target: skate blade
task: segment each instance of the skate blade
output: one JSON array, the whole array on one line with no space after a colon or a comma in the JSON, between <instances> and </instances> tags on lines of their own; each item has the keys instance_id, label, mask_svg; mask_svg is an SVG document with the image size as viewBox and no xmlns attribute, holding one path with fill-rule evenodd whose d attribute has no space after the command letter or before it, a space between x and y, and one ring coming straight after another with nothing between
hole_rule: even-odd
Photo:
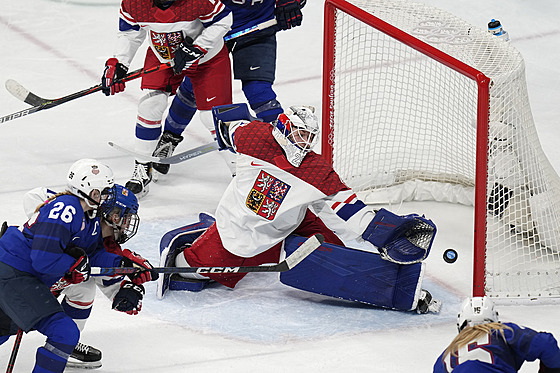
<instances>
[{"instance_id":1,"label":"skate blade","mask_svg":"<svg viewBox=\"0 0 560 373\"><path fill-rule=\"evenodd\" d=\"M101 361L92 362L88 362L76 361L78 360L71 361L69 360L66 365L66 368L87 369L97 369L102 367L102 365Z\"/></svg>"}]
</instances>

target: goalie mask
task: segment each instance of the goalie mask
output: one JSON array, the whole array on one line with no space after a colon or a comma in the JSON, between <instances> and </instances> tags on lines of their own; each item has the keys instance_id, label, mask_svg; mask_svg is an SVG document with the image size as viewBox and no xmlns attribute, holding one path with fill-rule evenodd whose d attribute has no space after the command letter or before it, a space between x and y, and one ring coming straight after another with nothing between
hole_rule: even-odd
<instances>
[{"instance_id":1,"label":"goalie mask","mask_svg":"<svg viewBox=\"0 0 560 373\"><path fill-rule=\"evenodd\" d=\"M458 315L457 327L459 332L468 326L472 326L480 324L495 322L499 321L498 313L495 309L494 304L490 298L484 297L474 297L465 299L461 305L461 309Z\"/></svg>"},{"instance_id":2,"label":"goalie mask","mask_svg":"<svg viewBox=\"0 0 560 373\"><path fill-rule=\"evenodd\" d=\"M136 196L126 188L116 183L109 191L107 198L103 203L101 207L103 217L106 223L113 228L115 241L120 244L124 243L134 236L137 232L139 223L139 218L137 214L139 206Z\"/></svg>"},{"instance_id":3,"label":"goalie mask","mask_svg":"<svg viewBox=\"0 0 560 373\"><path fill-rule=\"evenodd\" d=\"M109 189L113 187L114 183L113 174L112 170L107 166L94 159L81 159L74 163L69 169L67 177L67 183L68 189L72 194L85 200L86 204L95 210L98 208L103 201ZM99 192L99 198L96 197L94 191Z\"/></svg>"},{"instance_id":4,"label":"goalie mask","mask_svg":"<svg viewBox=\"0 0 560 373\"><path fill-rule=\"evenodd\" d=\"M310 106L291 106L290 109L279 115L277 121L273 123L274 127L272 133L275 139L282 148L287 159L293 166L298 167L300 166L304 158L313 148L318 140L319 127L318 120L314 113L314 108Z\"/></svg>"}]
</instances>

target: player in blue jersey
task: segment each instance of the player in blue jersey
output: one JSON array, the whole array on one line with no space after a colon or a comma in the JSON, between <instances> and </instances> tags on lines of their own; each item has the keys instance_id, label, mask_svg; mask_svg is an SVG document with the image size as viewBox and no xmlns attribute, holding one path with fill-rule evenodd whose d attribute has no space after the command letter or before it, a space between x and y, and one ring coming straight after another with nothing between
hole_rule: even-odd
<instances>
[{"instance_id":1,"label":"player in blue jersey","mask_svg":"<svg viewBox=\"0 0 560 373\"><path fill-rule=\"evenodd\" d=\"M138 254L127 249L122 250L121 246L136 234L139 223L138 211L139 207L138 201L135 195L123 186L116 184L109 191L105 200L101 206L100 223L105 251L122 256L121 266L132 266L145 270L132 275L124 276L103 276L93 277L86 281L66 288L62 292L61 304L66 314L72 318L82 333L91 312L98 287L113 303L113 309L135 316L141 310L144 291L142 283L157 279L158 273L149 270L153 267L149 262ZM101 350L80 342L76 346L67 363L67 367L75 367L91 369L101 367ZM45 187L38 187L26 193L23 199L24 209L29 219L36 211L37 207L58 193ZM8 324L9 320L3 323L5 329Z\"/></svg>"},{"instance_id":2,"label":"player in blue jersey","mask_svg":"<svg viewBox=\"0 0 560 373\"><path fill-rule=\"evenodd\" d=\"M272 87L275 79L277 52L276 33L280 30L286 30L301 25L303 19L301 9L305 4L306 0L265 0L261 1L241 0L222 0L224 4L231 9L233 16L233 24L231 30L226 35L226 45L232 56L234 78L241 81L244 94L251 108L258 118L266 122L273 122L283 110ZM182 133L196 112L197 106L189 79L187 77L179 88L177 96L173 100L165 122L164 130L153 156L164 157L170 157L176 146L183 140ZM227 40L230 36L276 18L278 24ZM225 159L232 173L235 174L235 164L230 152L219 152ZM155 163L152 168L162 174L167 174L170 166L166 164L160 164Z\"/></svg>"},{"instance_id":3,"label":"player in blue jersey","mask_svg":"<svg viewBox=\"0 0 560 373\"><path fill-rule=\"evenodd\" d=\"M434 373L465 372L489 373L506 372L517 372L525 361L531 361L540 360L540 366L539 373L547 373L560 372L560 350L553 335L545 332L540 332L512 323L503 323L499 322L498 314L492 301L486 297L474 297L467 299L462 303L457 325L459 333L447 348L438 358L434 366Z\"/></svg>"},{"instance_id":4,"label":"player in blue jersey","mask_svg":"<svg viewBox=\"0 0 560 373\"><path fill-rule=\"evenodd\" d=\"M53 294L56 289L61 289L68 285L81 283L88 280L90 276L91 265L110 267L120 265L122 257L104 251L101 233L100 221L97 212L108 190L114 185L113 174L109 167L90 158L75 162L71 167L67 177L68 191L54 196L49 202L45 204L19 229L15 226L9 227L0 239L0 309L23 331L37 330L47 337L45 345L37 350L34 372L63 372L68 359L78 342L80 333L76 324L65 312ZM5 342L8 338L2 337L0 342Z\"/></svg>"}]
</instances>

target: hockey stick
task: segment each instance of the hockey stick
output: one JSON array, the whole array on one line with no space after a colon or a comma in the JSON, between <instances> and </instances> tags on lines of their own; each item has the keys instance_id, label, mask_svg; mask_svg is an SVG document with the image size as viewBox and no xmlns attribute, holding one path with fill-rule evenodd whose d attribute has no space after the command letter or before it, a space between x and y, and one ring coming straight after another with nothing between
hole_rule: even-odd
<instances>
[{"instance_id":1,"label":"hockey stick","mask_svg":"<svg viewBox=\"0 0 560 373\"><path fill-rule=\"evenodd\" d=\"M206 144L177 154L167 158L156 157L144 155L119 145L112 142L107 142L110 146L116 149L132 155L136 158L141 159L147 162L151 162L165 164L174 164L182 162L219 149L219 148L216 142Z\"/></svg>"},{"instance_id":2,"label":"hockey stick","mask_svg":"<svg viewBox=\"0 0 560 373\"><path fill-rule=\"evenodd\" d=\"M17 98L29 104L35 104L32 108L27 109L1 117L0 118L0 123L2 123L25 116L43 110L49 109L67 102L102 90L102 85L100 84L78 92L56 99L48 99L42 98L32 93L16 82L12 80L6 81L6 89ZM125 75L125 77L121 80L126 82L140 77L144 75L164 69L170 68L173 65L170 63L164 63L149 69L139 69Z\"/></svg>"},{"instance_id":3,"label":"hockey stick","mask_svg":"<svg viewBox=\"0 0 560 373\"><path fill-rule=\"evenodd\" d=\"M277 23L276 19L271 19L243 30L236 32L224 37L224 41L226 41L237 38L250 33L268 28L269 27L276 25Z\"/></svg>"},{"instance_id":4,"label":"hockey stick","mask_svg":"<svg viewBox=\"0 0 560 373\"><path fill-rule=\"evenodd\" d=\"M19 348L21 344L21 340L23 335L23 331L22 329L18 329L15 342L14 343L8 364L7 368L6 373L10 373L12 372L15 365L15 362Z\"/></svg>"},{"instance_id":5,"label":"hockey stick","mask_svg":"<svg viewBox=\"0 0 560 373\"><path fill-rule=\"evenodd\" d=\"M196 273L201 274L224 273L238 273L261 272L284 272L289 270L298 264L309 255L324 242L324 237L320 234L316 234L308 239L289 256L280 263L272 265L249 266L227 267L156 267L152 268L157 272L166 274L173 273ZM91 276L104 276L121 275L134 273L139 271L139 268L127 267L113 267L109 268L93 267L91 270Z\"/></svg>"}]
</instances>

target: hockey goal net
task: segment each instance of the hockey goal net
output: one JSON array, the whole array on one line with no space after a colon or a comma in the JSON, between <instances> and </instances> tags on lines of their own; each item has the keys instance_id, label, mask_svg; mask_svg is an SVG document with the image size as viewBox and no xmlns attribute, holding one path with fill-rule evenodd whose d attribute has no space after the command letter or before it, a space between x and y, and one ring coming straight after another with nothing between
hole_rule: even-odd
<instances>
[{"instance_id":1,"label":"hockey goal net","mask_svg":"<svg viewBox=\"0 0 560 373\"><path fill-rule=\"evenodd\" d=\"M527 299L560 297L560 180L542 151L533 122L526 85L524 60L514 46L446 12L424 4L395 0L325 0L322 152L349 186L360 193L365 202L373 204L420 200L446 201L474 206L474 234L473 295L486 295L499 298Z\"/></svg>"}]
</instances>

